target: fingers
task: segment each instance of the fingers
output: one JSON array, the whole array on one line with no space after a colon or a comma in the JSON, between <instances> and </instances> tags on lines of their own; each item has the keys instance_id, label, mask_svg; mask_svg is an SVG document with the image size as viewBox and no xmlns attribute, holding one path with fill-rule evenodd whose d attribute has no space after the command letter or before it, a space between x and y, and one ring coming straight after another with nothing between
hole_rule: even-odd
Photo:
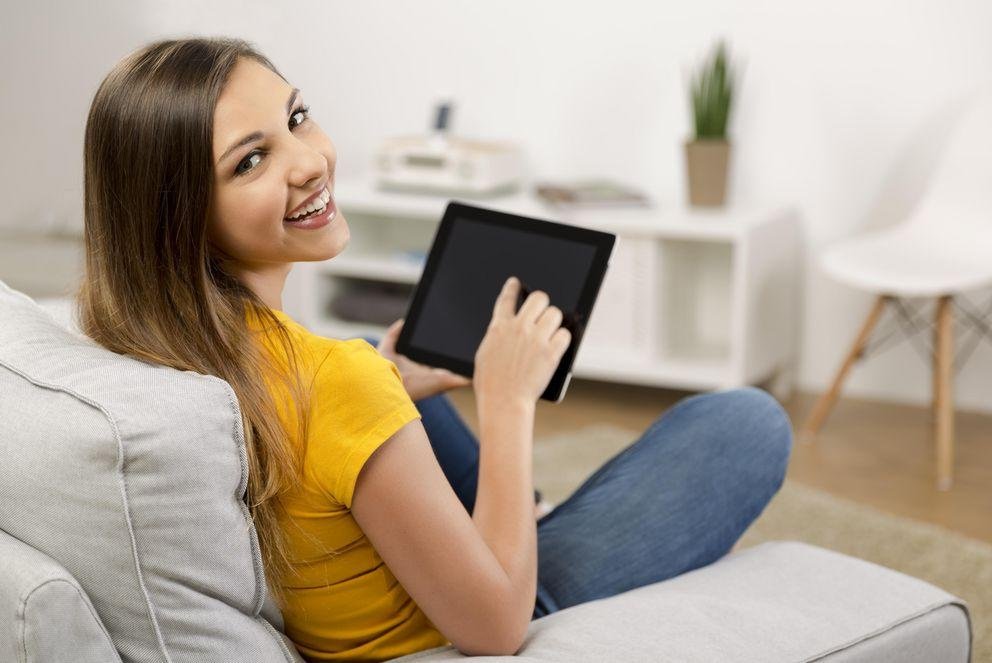
<instances>
[{"instance_id":1,"label":"fingers","mask_svg":"<svg viewBox=\"0 0 992 663\"><path fill-rule=\"evenodd\" d=\"M497 297L494 305L493 318L512 318L515 313L515 304L520 286L519 280L515 277L511 276L506 281Z\"/></svg>"},{"instance_id":2,"label":"fingers","mask_svg":"<svg viewBox=\"0 0 992 663\"><path fill-rule=\"evenodd\" d=\"M571 343L572 336L570 331L564 327L560 327L551 335L551 343L560 358L565 352Z\"/></svg>"},{"instance_id":3,"label":"fingers","mask_svg":"<svg viewBox=\"0 0 992 663\"><path fill-rule=\"evenodd\" d=\"M496 300L494 307L493 318L509 318L518 317L523 321L539 325L547 338L560 328L565 315L558 307L550 306L550 296L545 292L540 290L532 291L517 312L516 307L516 302L521 286L519 279L513 276L507 279ZM566 348L571 334L565 330L568 336L565 342Z\"/></svg>"},{"instance_id":4,"label":"fingers","mask_svg":"<svg viewBox=\"0 0 992 663\"><path fill-rule=\"evenodd\" d=\"M449 371L447 371L447 375L449 383L455 386L465 386L471 384L471 380L465 376Z\"/></svg>"},{"instance_id":5,"label":"fingers","mask_svg":"<svg viewBox=\"0 0 992 663\"><path fill-rule=\"evenodd\" d=\"M471 384L471 379L443 368L436 368L432 371L444 380L446 386L450 388L462 386L467 386Z\"/></svg>"},{"instance_id":6,"label":"fingers","mask_svg":"<svg viewBox=\"0 0 992 663\"><path fill-rule=\"evenodd\" d=\"M527 298L521 306L517 314L522 320L532 323L535 323L540 314L544 311L550 302L549 296L546 292L539 290L534 290Z\"/></svg>"},{"instance_id":7,"label":"fingers","mask_svg":"<svg viewBox=\"0 0 992 663\"><path fill-rule=\"evenodd\" d=\"M404 319L400 318L402 319L397 320L390 324L385 333L385 336L389 336L398 335L402 327Z\"/></svg>"},{"instance_id":8,"label":"fingers","mask_svg":"<svg viewBox=\"0 0 992 663\"><path fill-rule=\"evenodd\" d=\"M547 306L540 314L537 319L537 325L541 330L545 338L550 337L556 329L560 328L563 317L563 313L558 307L552 306Z\"/></svg>"},{"instance_id":9,"label":"fingers","mask_svg":"<svg viewBox=\"0 0 992 663\"><path fill-rule=\"evenodd\" d=\"M398 337L402 327L403 319L399 319L391 324L387 329L380 341L380 344L384 342L395 342L395 338Z\"/></svg>"}]
</instances>

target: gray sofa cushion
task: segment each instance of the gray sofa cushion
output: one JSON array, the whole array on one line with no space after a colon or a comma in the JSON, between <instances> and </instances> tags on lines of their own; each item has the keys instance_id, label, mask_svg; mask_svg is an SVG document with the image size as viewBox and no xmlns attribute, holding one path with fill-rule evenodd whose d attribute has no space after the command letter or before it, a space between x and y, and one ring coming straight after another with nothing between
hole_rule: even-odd
<instances>
[{"instance_id":1,"label":"gray sofa cushion","mask_svg":"<svg viewBox=\"0 0 992 663\"><path fill-rule=\"evenodd\" d=\"M533 621L523 647L516 657L493 657L486 660L560 662L624 661L629 663L667 661L708 663L718 661L766 663L776 661L795 663L805 661L957 663L967 662L970 654L970 626L965 606L959 599L930 584L871 563L798 542L770 542L733 554L711 565L675 578L567 609ZM392 659L396 662L422 663L465 659L451 645Z\"/></svg>"},{"instance_id":2,"label":"gray sofa cushion","mask_svg":"<svg viewBox=\"0 0 992 663\"><path fill-rule=\"evenodd\" d=\"M0 467L0 529L59 562L84 588L124 661L302 661L281 631L282 621L265 588L257 537L243 499L247 484L247 460L237 399L227 383L217 378L145 363L109 352L88 339L64 328L34 301L0 282Z\"/></svg>"},{"instance_id":3,"label":"gray sofa cushion","mask_svg":"<svg viewBox=\"0 0 992 663\"><path fill-rule=\"evenodd\" d=\"M0 625L0 660L19 663L39 662L54 663L105 663L120 662L120 658L104 626L88 598L76 580L59 564L47 556L0 531Z\"/></svg>"}]
</instances>

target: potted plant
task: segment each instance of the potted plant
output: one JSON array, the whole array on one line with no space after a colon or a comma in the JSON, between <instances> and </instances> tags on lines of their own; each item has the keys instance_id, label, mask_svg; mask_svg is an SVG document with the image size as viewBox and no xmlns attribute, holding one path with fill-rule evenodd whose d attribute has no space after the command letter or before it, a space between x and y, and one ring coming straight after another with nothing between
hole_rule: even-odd
<instances>
[{"instance_id":1,"label":"potted plant","mask_svg":"<svg viewBox=\"0 0 992 663\"><path fill-rule=\"evenodd\" d=\"M729 68L725 44L721 41L717 45L710 57L704 62L690 82L691 104L693 115L695 134L693 139L685 143L685 150L690 204L696 206L719 206L724 205L730 149L727 134L727 127L732 105L734 90L734 72Z\"/></svg>"}]
</instances>

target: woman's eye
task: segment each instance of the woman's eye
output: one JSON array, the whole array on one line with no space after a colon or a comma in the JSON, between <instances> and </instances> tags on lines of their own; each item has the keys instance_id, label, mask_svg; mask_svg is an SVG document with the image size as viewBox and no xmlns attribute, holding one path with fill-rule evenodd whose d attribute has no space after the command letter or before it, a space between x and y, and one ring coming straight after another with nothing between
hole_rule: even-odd
<instances>
[{"instance_id":1,"label":"woman's eye","mask_svg":"<svg viewBox=\"0 0 992 663\"><path fill-rule=\"evenodd\" d=\"M235 171L235 175L241 175L246 173L259 163L256 161L252 164L252 160L256 157L262 158L262 154L259 150L251 153L243 160L239 164ZM242 166L247 164L251 164L248 168L242 169Z\"/></svg>"},{"instance_id":2,"label":"woman's eye","mask_svg":"<svg viewBox=\"0 0 992 663\"><path fill-rule=\"evenodd\" d=\"M299 126L309 118L310 107L307 105L302 105L293 111L290 117L290 130ZM256 151L249 154L236 168L235 175L242 175L248 172L257 165L258 161L251 162L256 156L260 159L264 153L260 151ZM303 116L294 125L293 121L297 116ZM247 164L248 168L241 168Z\"/></svg>"},{"instance_id":3,"label":"woman's eye","mask_svg":"<svg viewBox=\"0 0 992 663\"><path fill-rule=\"evenodd\" d=\"M301 125L309 116L309 111L310 109L308 105L304 105L295 109L290 117L291 129ZM296 124L292 124L293 119L297 117L298 115L302 115L302 119L299 120Z\"/></svg>"}]
</instances>

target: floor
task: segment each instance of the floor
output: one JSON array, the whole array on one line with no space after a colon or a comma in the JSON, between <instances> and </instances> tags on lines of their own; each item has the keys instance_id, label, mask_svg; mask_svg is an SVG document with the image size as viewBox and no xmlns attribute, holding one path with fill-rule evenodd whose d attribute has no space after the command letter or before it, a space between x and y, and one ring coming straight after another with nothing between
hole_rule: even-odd
<instances>
[{"instance_id":1,"label":"floor","mask_svg":"<svg viewBox=\"0 0 992 663\"><path fill-rule=\"evenodd\" d=\"M956 413L955 485L949 492L936 491L930 408L844 398L837 404L814 443L795 443L787 477L799 482L895 514L940 525L971 537L992 542L992 415L961 412ZM573 379L565 399L558 405L539 400L535 424L535 438L602 423L606 423L642 431L666 409L690 392ZM470 428L478 435L474 398L470 388L447 393ZM797 393L784 405L796 426L801 423L814 404L816 394Z\"/></svg>"}]
</instances>

